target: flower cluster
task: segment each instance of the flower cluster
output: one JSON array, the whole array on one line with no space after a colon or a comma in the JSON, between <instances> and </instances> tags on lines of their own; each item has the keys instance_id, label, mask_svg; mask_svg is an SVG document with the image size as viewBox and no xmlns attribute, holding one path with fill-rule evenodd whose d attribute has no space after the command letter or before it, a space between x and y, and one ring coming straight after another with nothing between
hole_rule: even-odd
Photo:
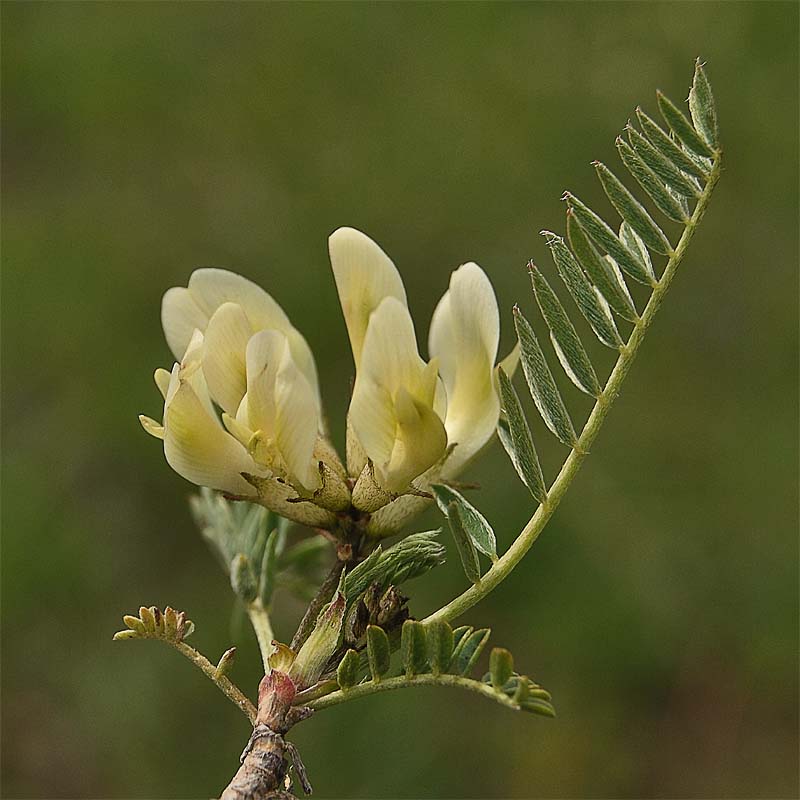
<instances>
[{"instance_id":1,"label":"flower cluster","mask_svg":"<svg viewBox=\"0 0 800 800\"><path fill-rule=\"evenodd\" d=\"M316 365L308 343L269 294L242 276L220 269L199 269L192 274L186 287L168 289L161 304L165 338L177 361L171 371L157 369L154 379L164 399L163 423L140 416L145 431L163 440L166 459L175 471L193 483L259 503L285 517L311 526L333 529L347 516L360 518L369 534L379 537L394 533L429 501L426 489L432 481L453 479L491 438L501 410L495 384L495 365L499 340L499 313L493 289L484 271L475 263L466 263L452 273L449 287L434 311L429 334L429 361L421 358L403 284L395 265L373 240L353 228L340 228L329 239L330 258L355 362L356 376L347 421L346 466L326 436Z\"/></svg>"}]
</instances>

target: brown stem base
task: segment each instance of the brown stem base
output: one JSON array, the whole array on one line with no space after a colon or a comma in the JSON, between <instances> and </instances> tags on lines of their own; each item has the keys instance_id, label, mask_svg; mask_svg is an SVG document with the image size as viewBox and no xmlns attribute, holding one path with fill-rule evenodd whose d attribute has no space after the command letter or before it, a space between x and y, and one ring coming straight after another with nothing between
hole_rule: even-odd
<instances>
[{"instance_id":1,"label":"brown stem base","mask_svg":"<svg viewBox=\"0 0 800 800\"><path fill-rule=\"evenodd\" d=\"M273 671L262 679L259 689L259 701L255 728L240 758L241 766L222 794L219 800L290 800L295 797L290 792L289 770L293 769L305 794L311 794L311 787L298 752L293 744L285 740L284 736L293 725L311 715L311 709L291 706L295 693L295 686L285 673Z\"/></svg>"}]
</instances>

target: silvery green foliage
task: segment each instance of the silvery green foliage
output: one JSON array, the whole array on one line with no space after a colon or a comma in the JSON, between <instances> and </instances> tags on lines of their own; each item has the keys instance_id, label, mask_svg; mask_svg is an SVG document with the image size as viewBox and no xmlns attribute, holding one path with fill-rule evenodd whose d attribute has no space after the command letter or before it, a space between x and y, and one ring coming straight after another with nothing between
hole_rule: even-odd
<instances>
[{"instance_id":1,"label":"silvery green foliage","mask_svg":"<svg viewBox=\"0 0 800 800\"><path fill-rule=\"evenodd\" d=\"M229 575L234 592L247 604L259 598L264 607L268 605L276 586L285 586L303 597L313 590L328 544L324 538L317 535L302 540L287 548L287 532L291 523L261 506L245 502L233 502L204 487L199 494L191 498L190 507L200 531L225 572Z\"/></svg>"},{"instance_id":2,"label":"silvery green foliage","mask_svg":"<svg viewBox=\"0 0 800 800\"><path fill-rule=\"evenodd\" d=\"M691 120L659 91L656 101L665 125L664 129L640 109L636 111L641 131L627 124L628 142L618 136L617 145L622 163L647 196L648 200L668 220L684 227L670 238L650 211L604 163L593 162L602 187L620 220L617 231L571 192L563 194L567 205L567 238L543 230L557 273L570 297L600 343L623 354L627 346L618 326L633 323L635 331L642 319L628 288L625 275L653 291L664 273L653 265L654 258L675 256L685 230L700 223L692 217L694 204L701 198L719 154L717 122L712 93L702 64L698 60L689 99ZM535 299L545 323L557 361L576 388L600 401L604 390L579 335L566 310L539 268L531 262L529 267ZM517 306L514 310L523 374L533 400L547 428L564 444L573 449L577 443L576 431L533 327ZM510 381L503 373L498 376L504 416L497 432L519 476L539 503L546 502L546 492L530 430Z\"/></svg>"},{"instance_id":3,"label":"silvery green foliage","mask_svg":"<svg viewBox=\"0 0 800 800\"><path fill-rule=\"evenodd\" d=\"M445 548L438 540L439 530L410 534L385 551L380 544L366 558L348 573L344 582L344 594L349 604L356 600L372 584L376 584L383 589L391 585L396 586L425 573L445 562Z\"/></svg>"}]
</instances>

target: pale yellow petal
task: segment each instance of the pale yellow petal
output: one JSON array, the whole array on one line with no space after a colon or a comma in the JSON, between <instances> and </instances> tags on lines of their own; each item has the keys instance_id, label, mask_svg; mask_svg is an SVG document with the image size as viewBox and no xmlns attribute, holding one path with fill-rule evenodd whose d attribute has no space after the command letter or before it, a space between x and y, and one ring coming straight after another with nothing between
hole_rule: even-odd
<instances>
[{"instance_id":1,"label":"pale yellow petal","mask_svg":"<svg viewBox=\"0 0 800 800\"><path fill-rule=\"evenodd\" d=\"M286 335L295 361L314 389L319 395L317 372L312 352L304 337L294 328L284 310L268 293L255 283L240 275L226 270L211 268L206 268L194 271L189 282L189 288L200 307L207 310L210 317L216 308L226 302L233 302L241 306L254 331L274 329Z\"/></svg>"},{"instance_id":2,"label":"pale yellow petal","mask_svg":"<svg viewBox=\"0 0 800 800\"><path fill-rule=\"evenodd\" d=\"M393 262L375 242L363 233L352 228L345 227L337 230L329 237L329 253L335 280L347 327L356 366L358 369L370 316L385 297L393 297L406 305L406 295L402 280Z\"/></svg>"},{"instance_id":3,"label":"pale yellow petal","mask_svg":"<svg viewBox=\"0 0 800 800\"><path fill-rule=\"evenodd\" d=\"M451 299L456 332L469 341L471 348L477 350L482 348L486 351L487 361L493 364L496 358L499 341L500 323L496 297L489 278L477 264L470 262L461 266L452 274L450 283Z\"/></svg>"},{"instance_id":4,"label":"pale yellow petal","mask_svg":"<svg viewBox=\"0 0 800 800\"><path fill-rule=\"evenodd\" d=\"M235 415L242 398L247 388L245 362L245 355L248 342L254 332L242 307L236 303L225 302L215 311L208 324L205 337L202 361L203 372L211 395L215 402L230 415Z\"/></svg>"},{"instance_id":5,"label":"pale yellow petal","mask_svg":"<svg viewBox=\"0 0 800 800\"><path fill-rule=\"evenodd\" d=\"M361 364L357 374L356 383L362 374L378 381L393 393L403 384L415 394L427 363L419 356L413 322L406 306L396 298L388 297L383 300L371 316L363 347Z\"/></svg>"},{"instance_id":6,"label":"pale yellow petal","mask_svg":"<svg viewBox=\"0 0 800 800\"><path fill-rule=\"evenodd\" d=\"M269 438L274 438L276 429L276 414L275 391L277 373L287 353L288 342L285 336L277 330L260 331L251 337L246 346L246 359L247 417L249 426L254 430L262 430Z\"/></svg>"},{"instance_id":7,"label":"pale yellow petal","mask_svg":"<svg viewBox=\"0 0 800 800\"><path fill-rule=\"evenodd\" d=\"M195 329L205 330L210 315L200 306L187 288L181 287L173 287L166 292L162 299L161 312L162 325L168 345L177 361L181 361Z\"/></svg>"},{"instance_id":8,"label":"pale yellow petal","mask_svg":"<svg viewBox=\"0 0 800 800\"><path fill-rule=\"evenodd\" d=\"M255 494L254 490L241 476L241 472L257 472L258 468L242 446L209 414L187 381L179 380L178 385L167 403L164 422L165 432L165 456L171 467L183 477L195 484L236 494L250 496Z\"/></svg>"},{"instance_id":9,"label":"pale yellow petal","mask_svg":"<svg viewBox=\"0 0 800 800\"><path fill-rule=\"evenodd\" d=\"M452 391L455 381L457 365L457 344L451 306L451 294L448 289L443 295L433 312L429 331L428 344L429 355L438 359L439 371L448 393Z\"/></svg>"},{"instance_id":10,"label":"pale yellow petal","mask_svg":"<svg viewBox=\"0 0 800 800\"><path fill-rule=\"evenodd\" d=\"M276 377L275 390L277 445L290 476L296 478L306 490L314 491L320 486L320 475L317 464L312 458L319 428L317 399L307 379L299 370L287 352Z\"/></svg>"},{"instance_id":11,"label":"pale yellow petal","mask_svg":"<svg viewBox=\"0 0 800 800\"><path fill-rule=\"evenodd\" d=\"M282 330L291 327L288 317L280 306L268 293L255 283L236 273L226 270L214 268L204 268L193 271L188 284L188 288L197 304L210 318L219 307L225 303L231 302L241 306L251 323L254 330L269 328Z\"/></svg>"},{"instance_id":12,"label":"pale yellow petal","mask_svg":"<svg viewBox=\"0 0 800 800\"><path fill-rule=\"evenodd\" d=\"M164 440L164 427L155 420L145 415L139 415L139 420L144 430L153 437Z\"/></svg>"},{"instance_id":13,"label":"pale yellow petal","mask_svg":"<svg viewBox=\"0 0 800 800\"><path fill-rule=\"evenodd\" d=\"M167 369L159 368L155 370L154 376L154 380L159 391L165 400L170 382L170 373Z\"/></svg>"},{"instance_id":14,"label":"pale yellow petal","mask_svg":"<svg viewBox=\"0 0 800 800\"><path fill-rule=\"evenodd\" d=\"M402 386L395 395L395 407L397 418L397 427L395 444L388 464L383 467L382 484L388 491L395 492L403 491L413 479L424 472L440 459L447 446L447 436L443 423L430 405L420 402Z\"/></svg>"},{"instance_id":15,"label":"pale yellow petal","mask_svg":"<svg viewBox=\"0 0 800 800\"><path fill-rule=\"evenodd\" d=\"M318 378L313 356L306 340L291 324L287 315L276 301L258 285L240 275L223 269L203 268L191 273L188 288L179 287L168 291L162 304L162 319L168 342L178 360L182 359L194 328L205 332L210 319L221 305L231 302L239 305L250 323L252 332L268 329L278 330L287 336L296 363L319 396Z\"/></svg>"},{"instance_id":16,"label":"pale yellow petal","mask_svg":"<svg viewBox=\"0 0 800 800\"><path fill-rule=\"evenodd\" d=\"M291 327L283 331L288 341L292 357L298 368L308 381L313 390L320 417L320 425L322 425L322 405L317 372L314 358L311 349L303 335L295 328Z\"/></svg>"},{"instance_id":17,"label":"pale yellow petal","mask_svg":"<svg viewBox=\"0 0 800 800\"><path fill-rule=\"evenodd\" d=\"M468 262L451 275L450 289L441 300L433 316L429 338L430 354L440 359L440 370L447 392L447 414L445 423L449 441L457 445L454 452L445 465L445 474L452 477L483 446L493 433L499 414L499 402L493 380L493 372L499 339L499 314L495 295L489 279L478 265Z\"/></svg>"},{"instance_id":18,"label":"pale yellow petal","mask_svg":"<svg viewBox=\"0 0 800 800\"><path fill-rule=\"evenodd\" d=\"M206 410L210 417L217 420L217 413L210 395L202 368L202 361L204 349L204 336L200 330L196 329L193 333L183 358L179 366L179 376L181 380L189 383L195 394ZM169 384L167 384L167 393L169 393ZM173 379L169 375L169 382ZM165 377L161 376L162 382Z\"/></svg>"},{"instance_id":19,"label":"pale yellow petal","mask_svg":"<svg viewBox=\"0 0 800 800\"><path fill-rule=\"evenodd\" d=\"M230 416L226 412L222 412L221 416L223 424L227 431L239 441L243 446L247 447L253 436L254 432L247 426L235 418Z\"/></svg>"},{"instance_id":20,"label":"pale yellow petal","mask_svg":"<svg viewBox=\"0 0 800 800\"><path fill-rule=\"evenodd\" d=\"M399 491L406 488L410 480L428 469L442 454L446 446L446 436L442 422L434 407L439 395L439 404L443 405L442 390L436 374L436 363L427 364L419 357L413 324L407 308L396 298L385 298L371 317L365 339L360 368L357 374L349 417L353 429L367 456L372 460L379 482L387 491Z\"/></svg>"},{"instance_id":21,"label":"pale yellow petal","mask_svg":"<svg viewBox=\"0 0 800 800\"><path fill-rule=\"evenodd\" d=\"M416 381L425 364L418 355L413 323L407 308L397 298L385 298L371 316L349 410L349 421L366 455L377 465L387 465L394 447L397 422L394 410L394 395L399 387Z\"/></svg>"},{"instance_id":22,"label":"pale yellow petal","mask_svg":"<svg viewBox=\"0 0 800 800\"><path fill-rule=\"evenodd\" d=\"M356 380L348 416L351 427L365 455L375 463L388 464L394 445L396 426L392 397L388 390L365 376Z\"/></svg>"}]
</instances>

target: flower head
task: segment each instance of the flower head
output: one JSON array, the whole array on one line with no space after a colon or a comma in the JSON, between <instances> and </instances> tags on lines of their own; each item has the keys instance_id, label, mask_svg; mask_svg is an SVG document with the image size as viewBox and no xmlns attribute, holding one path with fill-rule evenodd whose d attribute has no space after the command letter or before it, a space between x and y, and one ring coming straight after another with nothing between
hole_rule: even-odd
<instances>
[{"instance_id":1,"label":"flower head","mask_svg":"<svg viewBox=\"0 0 800 800\"><path fill-rule=\"evenodd\" d=\"M318 527L333 528L357 517L376 536L391 534L430 501L425 491L432 481L454 477L492 437L498 420L499 402L493 376L499 338L499 314L491 282L476 263L464 264L451 275L450 286L436 308L430 328L428 361L421 357L403 283L393 262L373 240L353 228L340 228L329 239L330 258L357 371L347 424L347 469L325 435L316 366L308 344L269 293L239 275L219 269L199 269L192 274L187 286L168 289L162 304L162 322L168 345L177 360L171 371L158 370L154 378L165 399L162 425L147 417L140 417L146 430L164 441L165 456L173 469L191 482L264 504L285 517Z\"/></svg>"}]
</instances>

